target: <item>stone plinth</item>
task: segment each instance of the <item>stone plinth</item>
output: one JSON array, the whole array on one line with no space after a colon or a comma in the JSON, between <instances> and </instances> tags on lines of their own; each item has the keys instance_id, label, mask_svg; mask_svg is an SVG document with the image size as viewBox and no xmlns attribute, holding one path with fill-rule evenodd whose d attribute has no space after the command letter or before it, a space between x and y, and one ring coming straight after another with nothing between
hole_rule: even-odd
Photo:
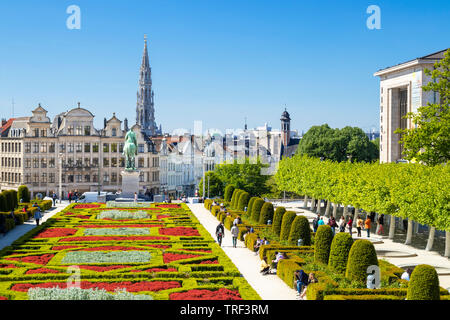
<instances>
[{"instance_id":1,"label":"stone plinth","mask_svg":"<svg viewBox=\"0 0 450 320\"><path fill-rule=\"evenodd\" d=\"M126 198L133 198L134 200L134 192L139 193L139 175L140 175L139 171L135 170L136 171L123 171L121 172L122 180L122 192L121 197Z\"/></svg>"}]
</instances>

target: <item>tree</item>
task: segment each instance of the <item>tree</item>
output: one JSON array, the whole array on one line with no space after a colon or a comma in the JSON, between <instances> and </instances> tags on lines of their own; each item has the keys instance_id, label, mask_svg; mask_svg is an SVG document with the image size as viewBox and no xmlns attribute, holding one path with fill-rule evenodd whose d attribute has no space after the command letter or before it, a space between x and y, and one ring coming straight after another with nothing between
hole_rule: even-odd
<instances>
[{"instance_id":1,"label":"tree","mask_svg":"<svg viewBox=\"0 0 450 320\"><path fill-rule=\"evenodd\" d=\"M199 186L199 196L204 197L208 196L208 176L209 178L209 197L213 197L220 196L222 193L223 188L223 184L222 182L216 174L212 171L209 171L205 173L205 179L206 183L205 188L205 195L203 195L203 177L200 181Z\"/></svg>"},{"instance_id":2,"label":"tree","mask_svg":"<svg viewBox=\"0 0 450 320\"><path fill-rule=\"evenodd\" d=\"M416 113L409 112L404 118L412 120L413 128L398 129L394 132L401 135L400 143L403 143L403 154L405 159L410 160L416 160L430 166L446 163L450 160L450 108L449 104L450 100L450 48L444 55L443 59L435 63L433 71L426 69L425 74L431 77L432 81L421 88L426 92L431 91L439 94L440 103L429 103L425 106L419 107Z\"/></svg>"},{"instance_id":3,"label":"tree","mask_svg":"<svg viewBox=\"0 0 450 320\"><path fill-rule=\"evenodd\" d=\"M362 129L348 126L341 129L332 129L327 124L319 126L312 126L300 141L299 146L297 150L297 154L306 155L313 157L332 160L337 162L346 161L350 158L355 162L372 162L379 158L379 150L374 143L371 143L369 139Z\"/></svg>"},{"instance_id":4,"label":"tree","mask_svg":"<svg viewBox=\"0 0 450 320\"><path fill-rule=\"evenodd\" d=\"M259 161L256 163L251 163L247 158L244 163L239 163L237 162L220 164L216 167L214 172L223 183L227 185L231 184L235 186L235 188L245 190L252 196L257 196L269 192L269 188L265 185L270 176L261 173L261 169L267 167L267 165L263 164Z\"/></svg>"}]
</instances>

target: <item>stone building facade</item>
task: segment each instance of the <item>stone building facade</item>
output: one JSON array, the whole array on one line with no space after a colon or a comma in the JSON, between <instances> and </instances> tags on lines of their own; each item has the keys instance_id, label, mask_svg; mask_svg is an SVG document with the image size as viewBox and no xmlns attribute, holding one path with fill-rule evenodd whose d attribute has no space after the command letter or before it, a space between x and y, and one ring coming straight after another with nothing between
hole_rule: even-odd
<instances>
[{"instance_id":1,"label":"stone building facade","mask_svg":"<svg viewBox=\"0 0 450 320\"><path fill-rule=\"evenodd\" d=\"M402 118L409 112L416 112L419 107L427 104L428 102L435 103L439 101L438 93L430 92L424 92L421 87L425 85L432 79L424 73L425 69L433 70L435 62L443 58L444 52L447 50L443 50L390 67L377 71L374 75L380 77L380 162L394 162L402 160L402 145L399 144L400 136L393 132L398 128L412 128L412 121Z\"/></svg>"}]
</instances>

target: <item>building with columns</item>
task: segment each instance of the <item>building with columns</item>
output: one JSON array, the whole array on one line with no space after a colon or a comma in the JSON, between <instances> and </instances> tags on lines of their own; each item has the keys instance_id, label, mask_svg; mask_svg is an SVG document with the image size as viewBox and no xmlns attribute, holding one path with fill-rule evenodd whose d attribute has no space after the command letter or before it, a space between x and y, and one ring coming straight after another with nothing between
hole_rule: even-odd
<instances>
[{"instance_id":1,"label":"building with columns","mask_svg":"<svg viewBox=\"0 0 450 320\"><path fill-rule=\"evenodd\" d=\"M402 118L409 112L416 112L419 107L426 105L428 102L435 103L439 101L438 93L430 92L424 92L421 87L425 85L432 79L424 73L425 69L433 70L435 62L443 58L446 49L383 69L377 71L374 75L380 77L380 162L394 162L402 160L402 145L399 144L400 136L393 132L398 128L411 128L413 124L411 120Z\"/></svg>"}]
</instances>

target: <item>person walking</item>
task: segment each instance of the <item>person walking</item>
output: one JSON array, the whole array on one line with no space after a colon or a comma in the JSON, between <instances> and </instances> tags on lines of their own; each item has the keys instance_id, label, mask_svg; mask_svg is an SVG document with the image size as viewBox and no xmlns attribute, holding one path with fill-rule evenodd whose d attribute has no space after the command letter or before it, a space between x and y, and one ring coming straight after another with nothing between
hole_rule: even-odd
<instances>
[{"instance_id":1,"label":"person walking","mask_svg":"<svg viewBox=\"0 0 450 320\"><path fill-rule=\"evenodd\" d=\"M334 217L333 216L332 214L328 222L328 224L331 228L332 230L334 236L335 234L335 229L337 226L337 224Z\"/></svg>"},{"instance_id":2,"label":"person walking","mask_svg":"<svg viewBox=\"0 0 450 320\"><path fill-rule=\"evenodd\" d=\"M52 197L53 202L53 206L56 206L56 202L57 196L55 192L53 192Z\"/></svg>"},{"instance_id":3,"label":"person walking","mask_svg":"<svg viewBox=\"0 0 450 320\"><path fill-rule=\"evenodd\" d=\"M352 236L352 235L353 219L351 215L347 224L350 236Z\"/></svg>"},{"instance_id":4,"label":"person walking","mask_svg":"<svg viewBox=\"0 0 450 320\"><path fill-rule=\"evenodd\" d=\"M384 231L384 214L381 214L378 218L377 224L378 222L378 227L377 234L379 235L383 235Z\"/></svg>"},{"instance_id":5,"label":"person walking","mask_svg":"<svg viewBox=\"0 0 450 320\"><path fill-rule=\"evenodd\" d=\"M37 207L37 210L35 212L34 217L36 221L36 225L39 226L39 222L42 217L41 212L39 207Z\"/></svg>"},{"instance_id":6,"label":"person walking","mask_svg":"<svg viewBox=\"0 0 450 320\"><path fill-rule=\"evenodd\" d=\"M369 216L368 215L364 223L364 226L367 232L367 236L369 239L370 235L371 221L371 220Z\"/></svg>"},{"instance_id":7,"label":"person walking","mask_svg":"<svg viewBox=\"0 0 450 320\"><path fill-rule=\"evenodd\" d=\"M134 202L137 203L138 199L137 193L135 191L134 196Z\"/></svg>"},{"instance_id":8,"label":"person walking","mask_svg":"<svg viewBox=\"0 0 450 320\"><path fill-rule=\"evenodd\" d=\"M339 232L345 232L345 227L346 223L345 218L344 216L341 216L339 223Z\"/></svg>"},{"instance_id":9,"label":"person walking","mask_svg":"<svg viewBox=\"0 0 450 320\"><path fill-rule=\"evenodd\" d=\"M320 215L318 214L316 218L315 217L312 223L313 227L313 231L316 232L318 228L318 223L320 219Z\"/></svg>"},{"instance_id":10,"label":"person walking","mask_svg":"<svg viewBox=\"0 0 450 320\"><path fill-rule=\"evenodd\" d=\"M222 222L220 222L218 226L216 228L216 233L217 241L219 244L220 247L221 245L223 237L224 239L225 234L224 230L224 226Z\"/></svg>"},{"instance_id":11,"label":"person walking","mask_svg":"<svg viewBox=\"0 0 450 320\"><path fill-rule=\"evenodd\" d=\"M360 216L359 215L356 222L357 232L357 237L361 237L361 230L363 226L364 221L362 220Z\"/></svg>"},{"instance_id":12,"label":"person walking","mask_svg":"<svg viewBox=\"0 0 450 320\"><path fill-rule=\"evenodd\" d=\"M234 224L230 231L231 231L232 237L232 243L234 248L238 247L237 246L237 240L239 233L239 229L236 224Z\"/></svg>"},{"instance_id":13,"label":"person walking","mask_svg":"<svg viewBox=\"0 0 450 320\"><path fill-rule=\"evenodd\" d=\"M72 198L72 191L69 191L68 196L69 204L71 204Z\"/></svg>"},{"instance_id":14,"label":"person walking","mask_svg":"<svg viewBox=\"0 0 450 320\"><path fill-rule=\"evenodd\" d=\"M326 225L325 224L324 220L323 222L323 217L320 217L319 221L318 222L318 226Z\"/></svg>"}]
</instances>

